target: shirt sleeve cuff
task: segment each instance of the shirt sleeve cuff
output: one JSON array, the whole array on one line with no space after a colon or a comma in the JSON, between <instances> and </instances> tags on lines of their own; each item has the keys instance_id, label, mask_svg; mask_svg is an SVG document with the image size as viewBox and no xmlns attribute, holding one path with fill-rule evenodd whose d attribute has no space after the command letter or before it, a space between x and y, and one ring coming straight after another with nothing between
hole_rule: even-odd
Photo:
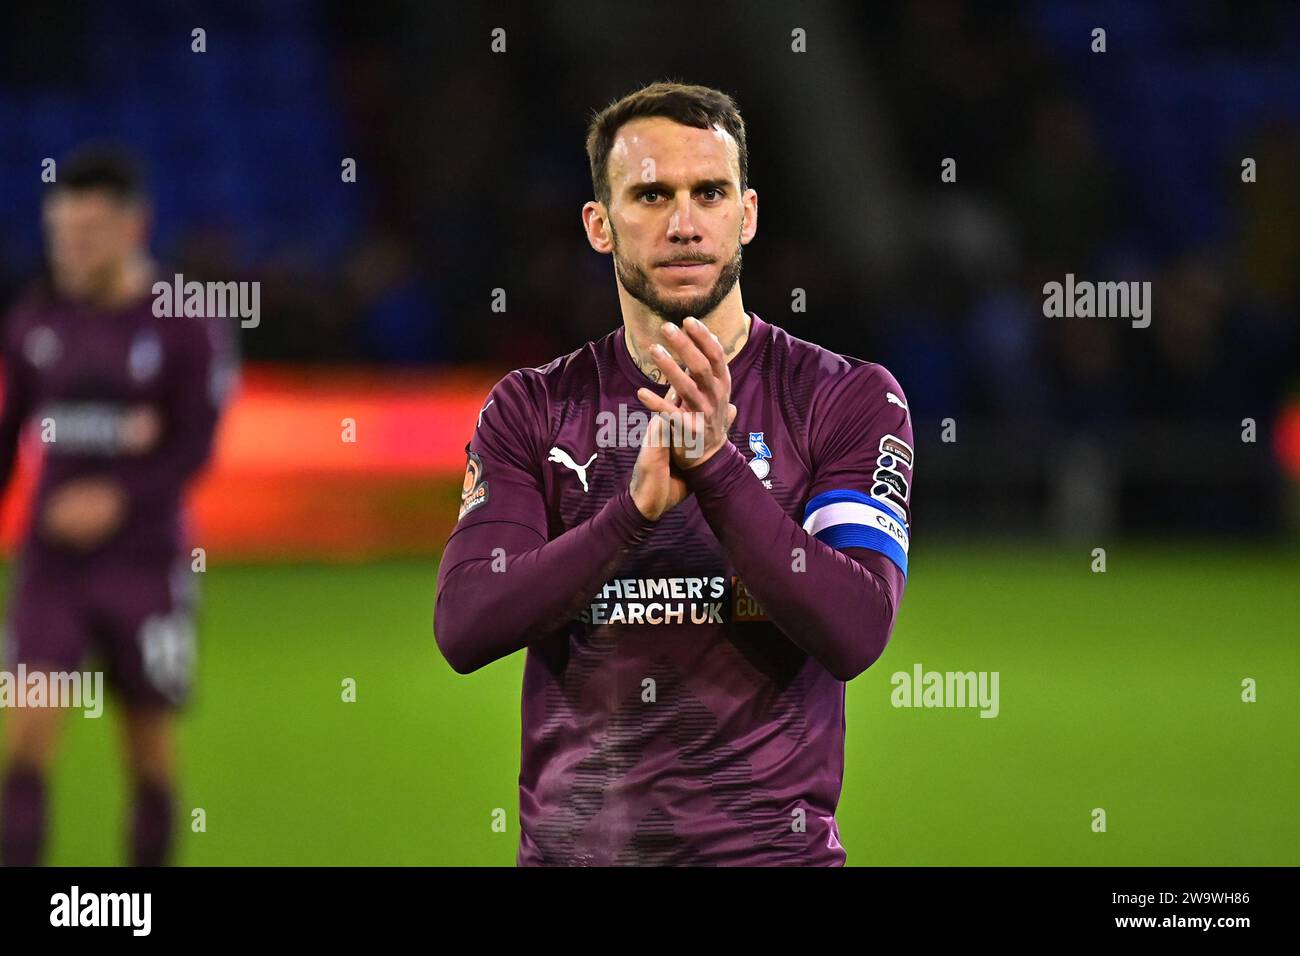
<instances>
[{"instance_id":1,"label":"shirt sleeve cuff","mask_svg":"<svg viewBox=\"0 0 1300 956\"><path fill-rule=\"evenodd\" d=\"M681 471L683 479L691 490L698 495L705 495L723 488L740 479L748 470L748 465L743 455L729 439L721 447L701 465Z\"/></svg>"},{"instance_id":2,"label":"shirt sleeve cuff","mask_svg":"<svg viewBox=\"0 0 1300 956\"><path fill-rule=\"evenodd\" d=\"M636 540L645 537L655 526L656 522L645 517L636 505L629 489L625 487L610 500L610 514L612 525L625 540Z\"/></svg>"}]
</instances>

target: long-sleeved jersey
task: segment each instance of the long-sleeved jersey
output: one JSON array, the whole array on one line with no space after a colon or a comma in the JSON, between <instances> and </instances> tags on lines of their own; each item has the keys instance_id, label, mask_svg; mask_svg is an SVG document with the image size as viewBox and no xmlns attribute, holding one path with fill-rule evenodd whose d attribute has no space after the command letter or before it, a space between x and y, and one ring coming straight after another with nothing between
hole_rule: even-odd
<instances>
[{"instance_id":1,"label":"long-sleeved jersey","mask_svg":"<svg viewBox=\"0 0 1300 956\"><path fill-rule=\"evenodd\" d=\"M513 371L492 388L470 441L459 516L441 561L434 627L439 647L456 670L465 673L526 646L522 702L519 865L842 864L846 858L834 817L844 776L844 685L881 655L893 627L907 574L914 451L905 394L883 366L833 354L750 314L750 336L729 364L736 415L727 443L699 466L681 472L692 494L656 522L643 518L627 489L650 413L635 396L639 386L666 393L631 361L622 328L542 367Z\"/></svg>"},{"instance_id":2,"label":"long-sleeved jersey","mask_svg":"<svg viewBox=\"0 0 1300 956\"><path fill-rule=\"evenodd\" d=\"M39 430L43 461L21 554L28 572L85 566L104 561L163 567L174 561L181 546L182 489L209 456L220 408L234 372L230 333L222 319L154 316L150 295L114 309L71 303L38 289L11 308L3 327L4 400L0 415L0 491L12 473L20 431L27 422ZM89 553L79 553L46 539L39 519L52 492L69 479L103 477L119 481L127 499L123 522L104 543Z\"/></svg>"}]
</instances>

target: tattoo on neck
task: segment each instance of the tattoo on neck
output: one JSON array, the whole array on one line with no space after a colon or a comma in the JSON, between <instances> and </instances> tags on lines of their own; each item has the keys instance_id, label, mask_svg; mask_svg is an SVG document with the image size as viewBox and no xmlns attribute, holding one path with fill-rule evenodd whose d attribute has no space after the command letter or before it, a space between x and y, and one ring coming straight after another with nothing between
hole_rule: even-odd
<instances>
[{"instance_id":1,"label":"tattoo on neck","mask_svg":"<svg viewBox=\"0 0 1300 956\"><path fill-rule=\"evenodd\" d=\"M627 340L630 345L633 362L636 367L656 384L661 384L664 380L664 374L655 362L642 357L640 350L633 336L628 336ZM738 350L742 339L746 338L747 330L742 326L730 342L724 346L724 358L729 361Z\"/></svg>"},{"instance_id":2,"label":"tattoo on neck","mask_svg":"<svg viewBox=\"0 0 1300 956\"><path fill-rule=\"evenodd\" d=\"M662 370L656 365L651 362L644 360L638 354L633 357L634 363L640 371L656 384L662 384L664 377Z\"/></svg>"},{"instance_id":3,"label":"tattoo on neck","mask_svg":"<svg viewBox=\"0 0 1300 956\"><path fill-rule=\"evenodd\" d=\"M737 330L736 335L728 345L724 347L724 356L729 360L738 349L739 344L742 338L746 337L748 331L743 327Z\"/></svg>"},{"instance_id":4,"label":"tattoo on neck","mask_svg":"<svg viewBox=\"0 0 1300 956\"><path fill-rule=\"evenodd\" d=\"M659 384L663 381L663 373L654 362L643 358L633 336L627 336L627 341L629 345L633 364L654 383Z\"/></svg>"}]
</instances>

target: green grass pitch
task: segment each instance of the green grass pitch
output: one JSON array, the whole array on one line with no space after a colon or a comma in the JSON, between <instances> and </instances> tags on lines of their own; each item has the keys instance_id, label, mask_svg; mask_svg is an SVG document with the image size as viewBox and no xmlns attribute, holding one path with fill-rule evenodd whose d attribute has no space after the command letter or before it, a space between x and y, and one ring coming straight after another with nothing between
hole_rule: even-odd
<instances>
[{"instance_id":1,"label":"green grass pitch","mask_svg":"<svg viewBox=\"0 0 1300 956\"><path fill-rule=\"evenodd\" d=\"M838 818L851 865L1300 865L1300 759L1300 560L1293 550L1119 544L1108 547L1106 574L1090 573L1090 546L1071 553L1030 547L937 545L916 547L900 623L883 658L848 687L846 774ZM212 566L203 578L199 691L183 722L179 863L195 865L513 865L517 841L520 653L466 678L453 673L437 653L430 627L436 561L401 561L362 566ZM112 707L100 721L71 716L54 782L51 864L114 865L123 859L124 784ZM921 663L926 670L1000 672L1000 714L981 719L976 710L894 708L890 675ZM206 811L206 833L190 832L191 809ZM1242 679L1257 681L1257 702L1242 702ZM345 677L357 682L356 703L340 700ZM1093 808L1106 811L1106 833L1092 832ZM492 830L494 809L506 810L507 833Z\"/></svg>"}]
</instances>

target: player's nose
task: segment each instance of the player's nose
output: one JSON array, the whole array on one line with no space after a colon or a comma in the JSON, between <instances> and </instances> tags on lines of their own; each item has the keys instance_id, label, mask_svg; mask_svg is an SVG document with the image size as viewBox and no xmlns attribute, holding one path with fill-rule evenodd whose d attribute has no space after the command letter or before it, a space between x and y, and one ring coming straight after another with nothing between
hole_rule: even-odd
<instances>
[{"instance_id":1,"label":"player's nose","mask_svg":"<svg viewBox=\"0 0 1300 956\"><path fill-rule=\"evenodd\" d=\"M668 236L671 241L697 241L702 238L699 234L692 218L692 204L689 196L683 197L679 196L676 200L668 225Z\"/></svg>"}]
</instances>

